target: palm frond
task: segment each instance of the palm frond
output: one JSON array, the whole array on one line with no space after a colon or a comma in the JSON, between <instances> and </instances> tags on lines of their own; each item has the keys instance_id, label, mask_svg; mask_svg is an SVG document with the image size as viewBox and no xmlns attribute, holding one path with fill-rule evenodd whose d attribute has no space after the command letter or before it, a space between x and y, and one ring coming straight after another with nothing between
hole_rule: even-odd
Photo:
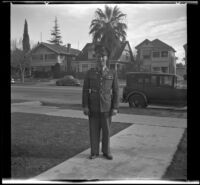
<instances>
[{"instance_id":1,"label":"palm frond","mask_svg":"<svg viewBox=\"0 0 200 185\"><path fill-rule=\"evenodd\" d=\"M105 13L107 20L108 23L111 19L112 15L112 8L106 5L105 6Z\"/></svg>"},{"instance_id":2,"label":"palm frond","mask_svg":"<svg viewBox=\"0 0 200 185\"><path fill-rule=\"evenodd\" d=\"M95 13L97 18L100 19L106 19L106 16L103 11L99 8L98 8Z\"/></svg>"}]
</instances>

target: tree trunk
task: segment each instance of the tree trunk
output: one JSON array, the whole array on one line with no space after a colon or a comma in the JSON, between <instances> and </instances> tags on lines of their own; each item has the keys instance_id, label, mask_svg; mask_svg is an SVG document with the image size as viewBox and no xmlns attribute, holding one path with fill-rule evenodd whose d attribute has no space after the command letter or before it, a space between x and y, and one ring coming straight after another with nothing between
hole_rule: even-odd
<instances>
[{"instance_id":1,"label":"tree trunk","mask_svg":"<svg viewBox=\"0 0 200 185\"><path fill-rule=\"evenodd\" d=\"M20 66L21 78L21 82L24 83L24 75L25 69L22 68L22 66Z\"/></svg>"}]
</instances>

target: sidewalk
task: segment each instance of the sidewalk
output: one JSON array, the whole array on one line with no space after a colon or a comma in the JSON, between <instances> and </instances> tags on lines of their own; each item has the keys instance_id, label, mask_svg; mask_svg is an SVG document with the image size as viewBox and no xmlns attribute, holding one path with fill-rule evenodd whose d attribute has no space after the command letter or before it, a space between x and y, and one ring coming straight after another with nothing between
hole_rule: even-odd
<instances>
[{"instance_id":1,"label":"sidewalk","mask_svg":"<svg viewBox=\"0 0 200 185\"><path fill-rule=\"evenodd\" d=\"M94 160L89 160L88 157L90 153L90 148L84 151L58 165L35 177L36 180L41 180L82 179L88 180L91 179L110 180L124 179L161 179L171 161L186 127L187 127L187 120L185 119L162 117L158 117L139 115L117 114L119 115L113 117L113 122L130 123L134 124L111 137L111 149L114 159L111 161L106 160L100 156L100 157ZM26 102L24 103L20 103L12 104L11 109L12 112L22 112L37 113L49 115L70 117L87 119L87 117L82 114L82 111L72 110L61 110L55 107L51 107L41 106L39 102Z\"/></svg>"}]
</instances>

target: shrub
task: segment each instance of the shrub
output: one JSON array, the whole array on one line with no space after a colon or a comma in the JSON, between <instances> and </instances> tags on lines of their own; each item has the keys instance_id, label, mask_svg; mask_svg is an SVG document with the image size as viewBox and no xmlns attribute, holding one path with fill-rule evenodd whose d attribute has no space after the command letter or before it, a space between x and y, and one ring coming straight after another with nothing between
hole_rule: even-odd
<instances>
[{"instance_id":1,"label":"shrub","mask_svg":"<svg viewBox=\"0 0 200 185\"><path fill-rule=\"evenodd\" d=\"M45 71L47 72L43 71L34 71L33 73L33 77L36 78L48 78L52 76L52 75L51 71Z\"/></svg>"}]
</instances>

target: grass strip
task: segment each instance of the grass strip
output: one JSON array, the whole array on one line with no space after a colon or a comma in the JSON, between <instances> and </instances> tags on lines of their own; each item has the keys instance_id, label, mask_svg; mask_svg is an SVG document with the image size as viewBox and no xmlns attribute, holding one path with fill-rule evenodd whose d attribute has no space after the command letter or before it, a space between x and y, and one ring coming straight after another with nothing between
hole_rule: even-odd
<instances>
[{"instance_id":1,"label":"grass strip","mask_svg":"<svg viewBox=\"0 0 200 185\"><path fill-rule=\"evenodd\" d=\"M163 177L163 179L180 180L187 180L187 129L185 129L184 133L180 142L177 148L177 150L174 155L172 161L170 165L167 169Z\"/></svg>"},{"instance_id":2,"label":"grass strip","mask_svg":"<svg viewBox=\"0 0 200 185\"><path fill-rule=\"evenodd\" d=\"M89 129L88 120L75 118L70 118L54 116L26 113L11 113L11 170L12 178L17 179L25 179L33 177L64 161L85 150L89 148ZM127 123L115 123L113 122L111 126L111 135L115 134L131 125Z\"/></svg>"}]
</instances>

